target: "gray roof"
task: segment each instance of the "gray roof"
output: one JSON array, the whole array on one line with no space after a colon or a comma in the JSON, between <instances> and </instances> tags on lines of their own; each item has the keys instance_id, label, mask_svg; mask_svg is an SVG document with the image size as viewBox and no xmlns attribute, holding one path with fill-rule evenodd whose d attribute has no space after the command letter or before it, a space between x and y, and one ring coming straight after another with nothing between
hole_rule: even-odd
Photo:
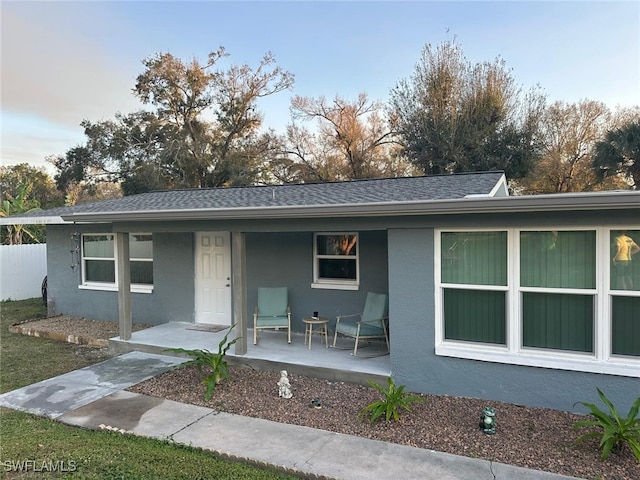
<instances>
[{"instance_id":1,"label":"gray roof","mask_svg":"<svg viewBox=\"0 0 640 480\"><path fill-rule=\"evenodd\" d=\"M591 210L600 211L624 209L629 212L630 218L634 223L640 219L640 191L613 191L522 196L508 196L505 176L501 171L449 175L363 180L327 183L178 190L154 192L31 213L16 217L0 218L0 224L25 223L57 223L72 222L83 223L106 222L173 221L228 219L305 218L369 216L427 215L471 213L539 212Z\"/></svg>"},{"instance_id":2,"label":"gray roof","mask_svg":"<svg viewBox=\"0 0 640 480\"><path fill-rule=\"evenodd\" d=\"M506 195L506 184L503 172L482 172L464 174L360 180L337 182L218 188L157 191L68 207L63 207L21 215L22 218L37 217L61 217L67 220L83 217L106 216L159 212L170 213L201 211L213 212L234 211L241 209L263 209L325 206L386 204L400 202L419 202L463 198L467 196L491 196L501 191Z\"/></svg>"}]
</instances>

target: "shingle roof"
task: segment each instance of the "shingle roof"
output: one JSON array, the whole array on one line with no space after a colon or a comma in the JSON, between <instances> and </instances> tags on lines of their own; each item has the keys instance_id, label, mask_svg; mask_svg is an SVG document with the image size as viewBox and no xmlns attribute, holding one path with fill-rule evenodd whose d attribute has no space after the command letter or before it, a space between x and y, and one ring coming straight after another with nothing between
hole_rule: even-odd
<instances>
[{"instance_id":1,"label":"shingle roof","mask_svg":"<svg viewBox=\"0 0 640 480\"><path fill-rule=\"evenodd\" d=\"M97 202L89 203L37 212L23 216L65 216L74 214L139 212L150 211L170 211L208 209L227 209L273 207L297 207L364 204L439 200L463 198L470 195L489 195L504 177L503 172L485 172L479 173L361 180L310 184L291 184L281 185L157 191Z\"/></svg>"}]
</instances>

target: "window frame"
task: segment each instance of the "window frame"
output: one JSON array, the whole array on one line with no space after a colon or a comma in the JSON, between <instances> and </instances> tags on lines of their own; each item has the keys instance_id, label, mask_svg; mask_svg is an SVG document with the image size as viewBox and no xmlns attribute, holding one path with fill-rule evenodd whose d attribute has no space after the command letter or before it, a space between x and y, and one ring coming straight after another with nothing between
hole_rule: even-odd
<instances>
[{"instance_id":1,"label":"window frame","mask_svg":"<svg viewBox=\"0 0 640 480\"><path fill-rule=\"evenodd\" d=\"M358 290L360 282L360 259L359 248L360 238L358 232L314 232L313 237L313 280L310 288L345 290ZM318 254L318 236L343 236L345 235L356 236L355 251L355 256ZM320 261L324 259L349 259L355 261L355 268L356 278L352 280L333 278L320 277Z\"/></svg>"},{"instance_id":2,"label":"window frame","mask_svg":"<svg viewBox=\"0 0 640 480\"><path fill-rule=\"evenodd\" d=\"M116 234L110 232L100 233L91 232L87 233L82 233L80 237L80 282L79 289L88 290L111 291L118 291L119 281L119 273L116 260L118 254L116 238ZM93 260L112 261L114 264L115 278L115 282L107 282L91 281L86 279L86 260ZM113 244L113 257L89 257L85 256L84 247L84 237L95 237L97 236L104 236L111 237ZM149 284L131 283L130 289L131 293L152 293L154 288L154 284ZM130 257L129 262L154 262L153 255L153 245L152 248L152 258L134 257ZM153 243L153 234L148 232L133 232L128 235L151 235Z\"/></svg>"},{"instance_id":3,"label":"window frame","mask_svg":"<svg viewBox=\"0 0 640 480\"><path fill-rule=\"evenodd\" d=\"M640 291L614 290L610 284L610 232L617 230L638 230L640 227L624 226L597 227L592 225L574 226L568 227L555 225L550 226L503 228L498 227L484 228L446 228L434 230L435 334L435 355L501 363L636 377L640 377L640 357L612 354L612 322L611 313L614 296L627 296L640 297ZM441 239L442 233L455 232L487 232L507 231L507 285L504 289L506 293L506 345L500 345L448 340L444 339L444 289L457 288L487 290L503 290L502 287L443 283L441 279L442 266L441 257L442 244ZM595 231L596 236L595 251L596 282L594 288L521 287L520 270L520 232L554 231ZM522 305L523 293L557 293L594 296L593 352L580 352L542 348L523 347Z\"/></svg>"}]
</instances>

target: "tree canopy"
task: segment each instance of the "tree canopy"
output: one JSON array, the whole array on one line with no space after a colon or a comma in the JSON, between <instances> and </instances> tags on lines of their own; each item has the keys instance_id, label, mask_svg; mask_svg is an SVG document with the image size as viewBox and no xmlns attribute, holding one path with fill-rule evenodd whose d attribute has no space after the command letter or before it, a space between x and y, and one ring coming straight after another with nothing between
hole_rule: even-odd
<instances>
[{"instance_id":1,"label":"tree canopy","mask_svg":"<svg viewBox=\"0 0 640 480\"><path fill-rule=\"evenodd\" d=\"M625 182L618 176L610 176L605 179L598 177L592 166L594 146L602 139L607 129L612 125L613 115L605 103L589 100L583 100L577 103L556 102L546 108L542 114L541 131L542 151L540 159L534 164L530 173L518 183L530 194L575 192L601 190L615 188L623 188Z\"/></svg>"},{"instance_id":2,"label":"tree canopy","mask_svg":"<svg viewBox=\"0 0 640 480\"><path fill-rule=\"evenodd\" d=\"M596 144L593 164L597 174L602 178L609 177L615 175L621 175L628 180L631 185L637 189L640 185L640 118L637 117L620 127L607 131L605 138Z\"/></svg>"},{"instance_id":3,"label":"tree canopy","mask_svg":"<svg viewBox=\"0 0 640 480\"><path fill-rule=\"evenodd\" d=\"M501 59L492 62L472 63L466 59L459 45L453 40L436 47L426 45L410 79L401 80L391 93L390 107L392 118L406 157L426 174L436 174L503 169L509 178L519 178L525 175L539 154L538 134L544 97L534 90L524 95Z\"/></svg>"},{"instance_id":4,"label":"tree canopy","mask_svg":"<svg viewBox=\"0 0 640 480\"><path fill-rule=\"evenodd\" d=\"M27 164L22 164L0 167L0 216L4 217L26 213L36 210L56 207L64 204L64 195L56 189L53 180L43 169L39 169ZM46 235L44 225L32 225L28 226L17 224L4 226L0 230L2 244L39 243L45 241Z\"/></svg>"},{"instance_id":5,"label":"tree canopy","mask_svg":"<svg viewBox=\"0 0 640 480\"><path fill-rule=\"evenodd\" d=\"M83 121L87 143L69 150L65 156L58 158L55 164L59 171L56 180L60 188L72 181L104 181L121 182L125 195L161 188L202 187L244 184L253 180L253 176L246 173L254 170L265 142L258 137L258 130L262 123L262 116L257 110L257 100L289 88L293 85L293 75L275 65L275 57L267 52L255 69L247 65L216 68L222 59L228 55L223 47L209 54L204 64L195 59L186 62L168 53L162 53L143 60L144 72L138 76L133 92L149 109L125 115L117 114L115 119L93 123L87 120Z\"/></svg>"},{"instance_id":6,"label":"tree canopy","mask_svg":"<svg viewBox=\"0 0 640 480\"><path fill-rule=\"evenodd\" d=\"M385 117L384 106L380 101L370 101L366 93L362 93L352 102L337 95L332 101L322 97L317 98L297 96L293 97L290 108L293 121L287 128L283 155L278 159L277 166L272 166L273 175L281 181L328 181L399 176L410 174L413 169L398 157L398 145ZM311 122L317 124L314 132L298 122Z\"/></svg>"}]
</instances>

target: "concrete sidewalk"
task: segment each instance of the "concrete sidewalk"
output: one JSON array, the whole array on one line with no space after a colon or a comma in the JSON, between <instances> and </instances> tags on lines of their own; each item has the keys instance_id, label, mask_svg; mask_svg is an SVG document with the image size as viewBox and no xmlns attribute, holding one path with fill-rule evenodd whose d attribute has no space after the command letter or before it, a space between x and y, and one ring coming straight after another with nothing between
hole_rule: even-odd
<instances>
[{"instance_id":1,"label":"concrete sidewalk","mask_svg":"<svg viewBox=\"0 0 640 480\"><path fill-rule=\"evenodd\" d=\"M175 442L212 451L230 458L273 465L288 472L314 477L350 480L395 478L429 480L566 480L572 478L564 476L502 464L330 432L219 412L209 408L185 404L124 391L127 387L163 372L184 360L169 356L132 352L83 369L0 395L0 405L49 417L73 426L96 429L109 427L121 429L131 433Z\"/></svg>"}]
</instances>

